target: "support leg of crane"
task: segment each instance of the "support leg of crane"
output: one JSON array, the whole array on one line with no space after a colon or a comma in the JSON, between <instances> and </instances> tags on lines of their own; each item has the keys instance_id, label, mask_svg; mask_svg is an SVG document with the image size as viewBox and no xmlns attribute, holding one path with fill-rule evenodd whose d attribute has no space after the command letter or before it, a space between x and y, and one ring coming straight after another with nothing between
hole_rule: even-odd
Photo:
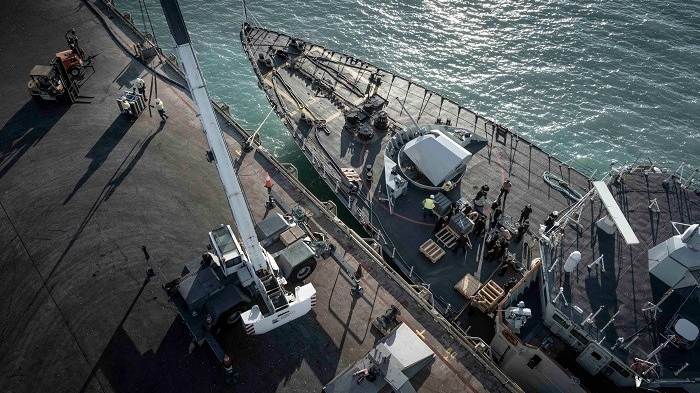
<instances>
[{"instance_id":1,"label":"support leg of crane","mask_svg":"<svg viewBox=\"0 0 700 393\"><path fill-rule=\"evenodd\" d=\"M351 295L354 299L358 299L362 297L364 289L360 286L360 282L361 281L357 280L355 281L355 285L351 290Z\"/></svg>"},{"instance_id":2,"label":"support leg of crane","mask_svg":"<svg viewBox=\"0 0 700 393\"><path fill-rule=\"evenodd\" d=\"M225 377L225 381L227 385L232 386L238 383L238 382L240 378L240 374L232 371L230 372L227 371Z\"/></svg>"}]
</instances>

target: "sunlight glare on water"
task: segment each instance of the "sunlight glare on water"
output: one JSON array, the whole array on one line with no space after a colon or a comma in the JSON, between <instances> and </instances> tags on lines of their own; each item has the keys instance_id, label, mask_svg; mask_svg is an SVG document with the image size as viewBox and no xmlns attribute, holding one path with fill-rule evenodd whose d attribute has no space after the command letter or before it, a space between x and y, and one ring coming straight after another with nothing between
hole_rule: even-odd
<instances>
[{"instance_id":1,"label":"sunlight glare on water","mask_svg":"<svg viewBox=\"0 0 700 393\"><path fill-rule=\"evenodd\" d=\"M700 165L700 104L698 98L700 81L700 2L688 2L551 0L512 1L390 1L342 0L331 2L316 0L273 2L248 1L249 12L264 27L283 32L368 61L413 80L512 129L563 160L598 169L606 169L610 160L624 161L649 158L661 166L674 168L682 162ZM243 16L241 3L236 1L181 1L182 10L214 99L230 104L233 117L248 128L255 129L271 108L259 89L249 63L243 53L238 35ZM278 119L272 116L263 128L263 144L282 159L303 166L303 159ZM158 1L146 0L159 42L167 51L173 46ZM143 26L137 0L118 0L117 7L131 12L137 25Z\"/></svg>"}]
</instances>

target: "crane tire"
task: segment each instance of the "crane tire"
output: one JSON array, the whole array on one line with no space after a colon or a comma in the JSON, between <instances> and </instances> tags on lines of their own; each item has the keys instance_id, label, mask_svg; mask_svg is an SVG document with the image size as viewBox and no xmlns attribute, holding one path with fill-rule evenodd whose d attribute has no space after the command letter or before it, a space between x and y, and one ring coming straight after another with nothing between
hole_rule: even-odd
<instances>
[{"instance_id":1,"label":"crane tire","mask_svg":"<svg viewBox=\"0 0 700 393\"><path fill-rule=\"evenodd\" d=\"M289 278L292 281L303 281L311 275L315 269L317 264L316 260L314 258L310 258L295 266L290 273Z\"/></svg>"}]
</instances>

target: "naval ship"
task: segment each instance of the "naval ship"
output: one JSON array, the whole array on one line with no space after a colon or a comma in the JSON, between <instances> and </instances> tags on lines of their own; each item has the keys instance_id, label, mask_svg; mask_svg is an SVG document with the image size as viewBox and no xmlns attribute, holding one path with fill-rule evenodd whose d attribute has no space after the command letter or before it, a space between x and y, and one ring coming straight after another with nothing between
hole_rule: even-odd
<instances>
[{"instance_id":1,"label":"naval ship","mask_svg":"<svg viewBox=\"0 0 700 393\"><path fill-rule=\"evenodd\" d=\"M692 179L699 171L688 164L671 171L649 162L614 163L604 172L577 169L545 152L521 135L419 84L357 58L250 23L247 14L239 38L267 100L313 167L367 232L366 242L384 253L386 259L431 305L436 315L448 323L477 350L483 352L526 392L640 391L700 391L700 348L695 346L700 327L700 272L700 191Z\"/></svg>"}]
</instances>

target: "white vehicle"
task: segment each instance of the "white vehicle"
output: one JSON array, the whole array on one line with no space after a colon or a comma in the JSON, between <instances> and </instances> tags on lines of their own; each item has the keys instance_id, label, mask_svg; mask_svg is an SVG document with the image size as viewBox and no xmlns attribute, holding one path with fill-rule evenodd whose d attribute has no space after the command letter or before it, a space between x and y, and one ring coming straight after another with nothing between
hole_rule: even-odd
<instances>
[{"instance_id":1,"label":"white vehicle","mask_svg":"<svg viewBox=\"0 0 700 393\"><path fill-rule=\"evenodd\" d=\"M195 337L206 337L207 328L202 331L201 326L209 327L221 322L223 315L228 322L236 321L239 314L246 332L251 335L264 333L306 314L315 302L316 291L311 283L294 287L293 293L285 290L284 286L291 274L296 280L308 277L315 267L314 250L302 241L280 258L284 262L282 271L271 255L263 249L257 236L244 194L239 182L221 130L211 105L209 94L186 27L176 0L162 0L161 4L176 45L176 50L210 147L241 239L240 245L231 226L224 226L209 233L213 252L204 255L201 261L194 261L189 264L185 275L164 285L174 302ZM284 230L294 223L278 216L279 229Z\"/></svg>"}]
</instances>

